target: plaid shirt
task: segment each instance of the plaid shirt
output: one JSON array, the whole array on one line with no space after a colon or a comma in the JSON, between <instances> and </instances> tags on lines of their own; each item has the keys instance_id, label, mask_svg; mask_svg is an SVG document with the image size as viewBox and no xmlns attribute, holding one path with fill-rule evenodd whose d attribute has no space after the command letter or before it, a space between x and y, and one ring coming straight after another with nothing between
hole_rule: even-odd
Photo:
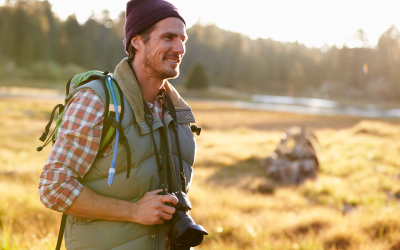
<instances>
[{"instance_id":1,"label":"plaid shirt","mask_svg":"<svg viewBox=\"0 0 400 250\"><path fill-rule=\"evenodd\" d=\"M39 187L38 186L41 201L45 206L56 211L65 212L71 206L82 191L84 187L79 182L89 170L95 159L100 145L105 109L102 100L91 90L86 89L76 93L69 101L62 120L62 124L59 130L57 139L40 176ZM162 105L165 99L165 89L163 88L153 103L147 103L150 108L156 116L162 119ZM110 151L111 145L106 151Z\"/></svg>"},{"instance_id":2,"label":"plaid shirt","mask_svg":"<svg viewBox=\"0 0 400 250\"><path fill-rule=\"evenodd\" d=\"M162 106L165 100L165 91L166 91L164 87L162 87L159 94L156 98L153 104L149 102L147 102L148 105L150 109L151 109L155 116L156 116L162 120Z\"/></svg>"}]
</instances>

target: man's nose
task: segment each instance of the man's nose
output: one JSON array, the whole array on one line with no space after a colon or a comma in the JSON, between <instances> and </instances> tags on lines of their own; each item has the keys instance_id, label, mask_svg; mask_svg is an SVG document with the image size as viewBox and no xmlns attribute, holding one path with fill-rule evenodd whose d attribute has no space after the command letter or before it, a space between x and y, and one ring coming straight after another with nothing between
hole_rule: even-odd
<instances>
[{"instance_id":1,"label":"man's nose","mask_svg":"<svg viewBox=\"0 0 400 250\"><path fill-rule=\"evenodd\" d=\"M174 53L178 54L183 56L184 55L186 50L185 43L179 39L177 39L177 40L174 44L173 49L172 49Z\"/></svg>"}]
</instances>

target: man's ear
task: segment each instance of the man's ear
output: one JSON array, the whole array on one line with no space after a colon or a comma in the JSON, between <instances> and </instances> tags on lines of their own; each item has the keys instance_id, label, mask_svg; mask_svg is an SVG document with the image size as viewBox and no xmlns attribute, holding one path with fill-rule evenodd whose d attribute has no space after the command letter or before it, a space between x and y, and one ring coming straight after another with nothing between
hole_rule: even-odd
<instances>
[{"instance_id":1,"label":"man's ear","mask_svg":"<svg viewBox=\"0 0 400 250\"><path fill-rule=\"evenodd\" d=\"M139 51L141 46L140 45L140 37L137 35L135 35L131 40L131 45L138 51Z\"/></svg>"}]
</instances>

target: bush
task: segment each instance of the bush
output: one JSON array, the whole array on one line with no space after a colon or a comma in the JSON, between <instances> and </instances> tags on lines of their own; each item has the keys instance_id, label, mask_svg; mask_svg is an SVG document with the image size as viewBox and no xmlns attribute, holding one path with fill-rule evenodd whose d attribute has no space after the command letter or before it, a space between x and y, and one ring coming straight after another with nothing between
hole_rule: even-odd
<instances>
[{"instance_id":1,"label":"bush","mask_svg":"<svg viewBox=\"0 0 400 250\"><path fill-rule=\"evenodd\" d=\"M9 78L14 76L16 69L15 63L10 60L7 60L3 58L0 58L1 59L0 62L0 77Z\"/></svg>"},{"instance_id":2,"label":"bush","mask_svg":"<svg viewBox=\"0 0 400 250\"><path fill-rule=\"evenodd\" d=\"M88 71L84 68L75 64L69 64L62 66L53 61L48 61L46 62L37 62L32 65L29 69L29 73L27 76L26 72L23 77L27 78L44 79L51 79L49 80L59 79L65 81L69 80L73 76L79 73Z\"/></svg>"},{"instance_id":3,"label":"bush","mask_svg":"<svg viewBox=\"0 0 400 250\"><path fill-rule=\"evenodd\" d=\"M60 77L61 79L67 81L72 77L77 74L82 73L88 71L88 70L82 67L75 64L68 64L60 68L62 69Z\"/></svg>"},{"instance_id":4,"label":"bush","mask_svg":"<svg viewBox=\"0 0 400 250\"><path fill-rule=\"evenodd\" d=\"M208 83L208 78L206 70L202 64L198 62L192 67L188 73L186 78L185 85L188 89L205 89L208 87L209 81Z\"/></svg>"},{"instance_id":5,"label":"bush","mask_svg":"<svg viewBox=\"0 0 400 250\"><path fill-rule=\"evenodd\" d=\"M30 68L31 72L30 78L31 77L37 79L56 79L60 76L61 70L60 66L57 63L53 61L40 61L32 64Z\"/></svg>"}]
</instances>

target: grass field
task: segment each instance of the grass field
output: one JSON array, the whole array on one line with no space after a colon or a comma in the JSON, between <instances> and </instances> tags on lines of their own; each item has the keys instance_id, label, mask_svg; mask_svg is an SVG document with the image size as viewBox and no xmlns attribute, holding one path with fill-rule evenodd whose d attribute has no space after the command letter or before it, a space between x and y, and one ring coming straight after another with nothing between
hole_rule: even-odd
<instances>
[{"instance_id":1,"label":"grass field","mask_svg":"<svg viewBox=\"0 0 400 250\"><path fill-rule=\"evenodd\" d=\"M326 117L243 110L218 105L214 103L191 102L199 126L203 128L201 136L197 137L198 149L194 172L194 180L189 195L193 206L192 215L195 221L205 227L210 234L198 249L204 250L257 249L301 249L305 250L334 249L387 249L400 250L400 206L395 194L400 190L400 122L378 121L344 117ZM60 100L8 99L2 98L0 102L0 250L23 249L54 249L61 215L44 208L39 200L37 188L39 174L51 148L38 153L35 148L41 144L39 140L52 108ZM284 186L269 180L259 162L274 150L281 133L293 125L308 127L316 133L323 153L321 169L317 180L306 182L299 186Z\"/></svg>"}]
</instances>

